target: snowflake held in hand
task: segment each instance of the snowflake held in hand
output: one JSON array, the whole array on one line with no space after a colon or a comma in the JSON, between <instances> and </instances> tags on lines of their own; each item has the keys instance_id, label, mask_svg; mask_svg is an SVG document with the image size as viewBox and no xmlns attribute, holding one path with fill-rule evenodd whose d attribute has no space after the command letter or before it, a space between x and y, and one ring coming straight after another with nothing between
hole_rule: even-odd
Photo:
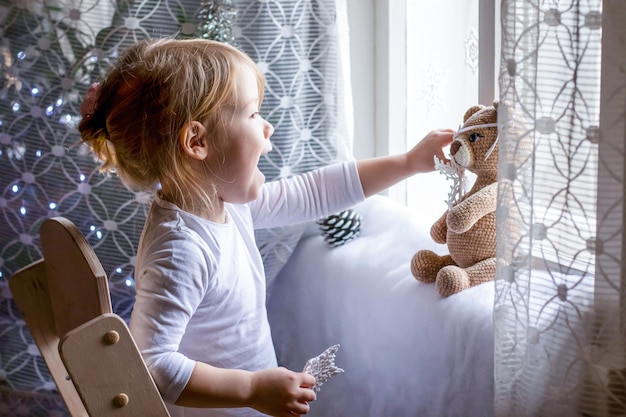
<instances>
[{"instance_id":1,"label":"snowflake held in hand","mask_svg":"<svg viewBox=\"0 0 626 417\"><path fill-rule=\"evenodd\" d=\"M335 375L345 371L335 365L335 359L336 353L340 346L339 343L330 347L318 356L308 360L305 365L303 371L310 374L315 377L316 381L315 385L311 388L316 392L320 392L321 385Z\"/></svg>"},{"instance_id":2,"label":"snowflake held in hand","mask_svg":"<svg viewBox=\"0 0 626 417\"><path fill-rule=\"evenodd\" d=\"M450 186L450 190L447 201L448 208L450 209L455 205L460 202L463 196L467 191L467 180L464 168L456 164L452 158L450 163L445 163L434 156L435 165L435 169L440 171L444 176L445 174L447 180L452 180L454 184Z\"/></svg>"}]
</instances>

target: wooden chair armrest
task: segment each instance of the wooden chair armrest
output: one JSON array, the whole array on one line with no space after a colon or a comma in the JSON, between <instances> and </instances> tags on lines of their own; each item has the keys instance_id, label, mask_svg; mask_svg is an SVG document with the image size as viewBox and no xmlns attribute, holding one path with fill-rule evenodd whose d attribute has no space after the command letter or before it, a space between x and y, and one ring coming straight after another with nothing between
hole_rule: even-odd
<instances>
[{"instance_id":1,"label":"wooden chair armrest","mask_svg":"<svg viewBox=\"0 0 626 417\"><path fill-rule=\"evenodd\" d=\"M170 417L157 388L144 362L125 322L117 314L107 313L94 318L70 331L62 338L59 344L60 355L88 412L91 417L105 416L134 417L139 416Z\"/></svg>"}]
</instances>

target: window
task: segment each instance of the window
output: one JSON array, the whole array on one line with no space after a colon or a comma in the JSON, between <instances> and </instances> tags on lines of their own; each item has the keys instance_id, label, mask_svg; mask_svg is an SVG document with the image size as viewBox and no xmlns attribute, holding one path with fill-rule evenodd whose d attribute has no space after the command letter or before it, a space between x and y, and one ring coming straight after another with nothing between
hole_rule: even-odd
<instances>
[{"instance_id":1,"label":"window","mask_svg":"<svg viewBox=\"0 0 626 417\"><path fill-rule=\"evenodd\" d=\"M413 146L432 129L443 127L457 128L466 110L474 104L491 104L496 94L496 18L498 11L495 0L448 0L444 2L425 2L418 0L403 0L363 2L359 0L348 0L355 128L354 154L358 158L398 153ZM387 194L410 207L419 207L421 213L434 221L444 212L450 184L439 172L415 176L391 189Z\"/></svg>"},{"instance_id":2,"label":"window","mask_svg":"<svg viewBox=\"0 0 626 417\"><path fill-rule=\"evenodd\" d=\"M432 129L440 127L458 127L466 110L474 104L490 104L498 95L499 54L500 50L499 3L494 0L450 0L426 3L419 0L374 0L367 11L367 2L348 0L348 12L350 20L352 57L353 91L356 124L354 151L357 158L402 152L411 147ZM538 201L533 219L534 229L540 230L542 225L554 223L552 240L546 242L557 245L556 250L534 242L533 255L581 268L592 261L582 257L566 239L568 226L562 226L555 220L565 215L569 220L563 224L584 225L583 238L595 231L595 208L586 209L573 204L566 205L557 189L566 189L579 195L587 189L593 190L596 168L592 157L585 167L585 174L578 177L566 172L561 182L553 180L553 176L535 178L534 192L556 196L554 204L543 206ZM450 182L438 172L413 176L389 191L391 197L416 209L426 221L433 222L445 211ZM569 160L563 157L542 165L552 170L556 164L567 165ZM554 138L539 138L544 147L556 143ZM541 65L549 65L550 59L538 56ZM552 154L547 150L537 154L548 157ZM599 69L583 67L591 74ZM368 79L374 87L367 89ZM366 53L368 49L373 51L369 57ZM595 101L589 108L597 108Z\"/></svg>"}]
</instances>

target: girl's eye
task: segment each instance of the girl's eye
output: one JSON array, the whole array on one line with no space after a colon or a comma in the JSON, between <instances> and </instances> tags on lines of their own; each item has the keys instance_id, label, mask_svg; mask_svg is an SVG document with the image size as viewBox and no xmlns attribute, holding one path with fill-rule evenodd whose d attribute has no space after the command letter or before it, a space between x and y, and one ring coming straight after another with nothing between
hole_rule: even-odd
<instances>
[{"instance_id":1,"label":"girl's eye","mask_svg":"<svg viewBox=\"0 0 626 417\"><path fill-rule=\"evenodd\" d=\"M473 133L469 135L469 138L468 138L471 143L475 142L483 135L481 135L477 133Z\"/></svg>"},{"instance_id":2,"label":"girl's eye","mask_svg":"<svg viewBox=\"0 0 626 417\"><path fill-rule=\"evenodd\" d=\"M261 113L258 111L256 112L254 112L251 117L254 118L256 118L261 117Z\"/></svg>"}]
</instances>

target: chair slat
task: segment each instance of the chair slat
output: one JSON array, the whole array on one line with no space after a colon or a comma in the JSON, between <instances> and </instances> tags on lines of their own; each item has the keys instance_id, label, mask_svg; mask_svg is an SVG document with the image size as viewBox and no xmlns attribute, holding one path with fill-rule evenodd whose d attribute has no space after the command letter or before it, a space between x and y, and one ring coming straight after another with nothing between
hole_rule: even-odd
<instances>
[{"instance_id":1,"label":"chair slat","mask_svg":"<svg viewBox=\"0 0 626 417\"><path fill-rule=\"evenodd\" d=\"M59 338L56 333L52 310L49 300L45 265L42 259L14 273L9 280L9 285L13 298L21 312L25 322L33 339L37 346L64 401L66 406L73 417L87 417L87 412L71 380L60 357L58 348Z\"/></svg>"},{"instance_id":2,"label":"chair slat","mask_svg":"<svg viewBox=\"0 0 626 417\"><path fill-rule=\"evenodd\" d=\"M60 216L44 221L40 229L41 243L45 261L51 305L53 311L57 335L61 337L74 328L102 314L112 313L107 277L97 256L78 228L70 221Z\"/></svg>"}]
</instances>

